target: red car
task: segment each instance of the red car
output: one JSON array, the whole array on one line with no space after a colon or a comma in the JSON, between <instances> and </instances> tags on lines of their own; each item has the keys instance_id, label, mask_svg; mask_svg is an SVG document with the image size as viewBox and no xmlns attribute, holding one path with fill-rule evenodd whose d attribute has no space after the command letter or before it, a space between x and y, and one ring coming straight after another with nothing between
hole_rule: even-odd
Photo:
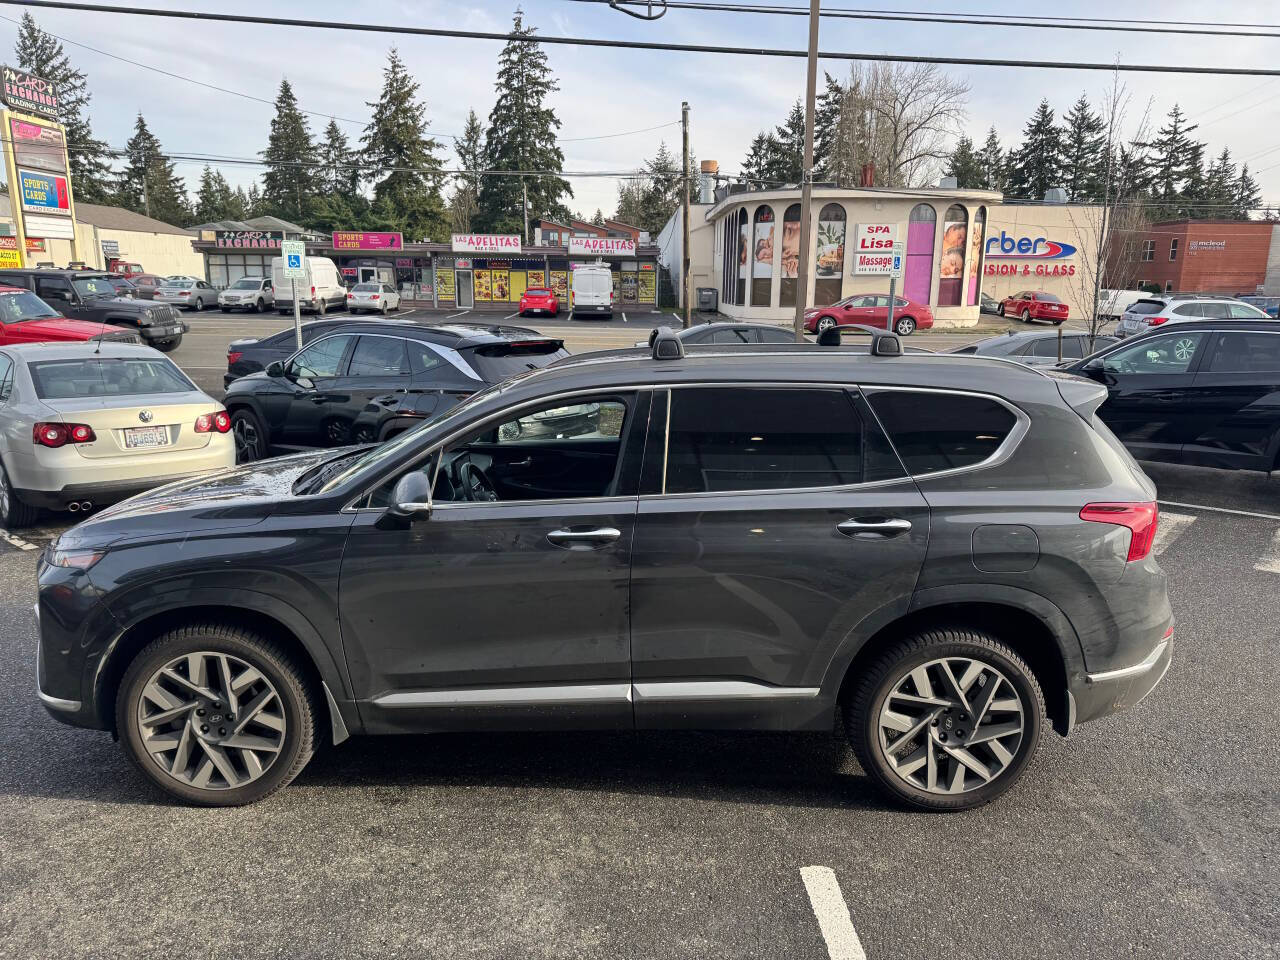
<instances>
[{"instance_id":1,"label":"red car","mask_svg":"<svg viewBox=\"0 0 1280 960\"><path fill-rule=\"evenodd\" d=\"M560 308L557 296L551 289L540 287L527 288L519 301L519 313L522 317L528 313L546 313L554 316L558 314Z\"/></svg>"},{"instance_id":2,"label":"red car","mask_svg":"<svg viewBox=\"0 0 1280 960\"><path fill-rule=\"evenodd\" d=\"M888 327L889 296L885 294L855 294L827 307L812 308L805 311L805 330L816 333L834 326L845 324L857 324L878 327ZM930 329L935 321L928 306L902 297L895 297L893 324L895 332L903 336L909 335L918 329Z\"/></svg>"},{"instance_id":3,"label":"red car","mask_svg":"<svg viewBox=\"0 0 1280 960\"><path fill-rule=\"evenodd\" d=\"M1043 291L1021 291L1003 300L998 309L999 315L1007 317L1018 317L1027 322L1033 319L1049 321L1057 326L1068 319L1068 307L1054 295Z\"/></svg>"},{"instance_id":4,"label":"red car","mask_svg":"<svg viewBox=\"0 0 1280 960\"><path fill-rule=\"evenodd\" d=\"M28 289L0 285L0 346L34 342L82 342L101 337L107 340L138 342L133 335L115 325L88 322L64 317Z\"/></svg>"}]
</instances>

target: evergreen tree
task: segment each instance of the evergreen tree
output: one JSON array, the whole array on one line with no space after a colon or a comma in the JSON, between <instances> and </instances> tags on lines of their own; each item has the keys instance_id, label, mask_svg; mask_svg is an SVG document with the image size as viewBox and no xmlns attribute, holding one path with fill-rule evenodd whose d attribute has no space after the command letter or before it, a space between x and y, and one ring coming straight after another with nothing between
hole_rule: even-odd
<instances>
[{"instance_id":1,"label":"evergreen tree","mask_svg":"<svg viewBox=\"0 0 1280 960\"><path fill-rule=\"evenodd\" d=\"M1085 95L1081 95L1064 118L1062 161L1062 182L1072 202L1101 202L1104 190L1106 152L1105 139L1105 127L1101 117L1092 111Z\"/></svg>"},{"instance_id":2,"label":"evergreen tree","mask_svg":"<svg viewBox=\"0 0 1280 960\"><path fill-rule=\"evenodd\" d=\"M135 122L134 133L125 146L125 168L118 179L117 196L123 205L145 215L170 224L180 225L190 223L191 212L184 182L175 172L174 165L163 153L159 141L150 131L140 112Z\"/></svg>"},{"instance_id":3,"label":"evergreen tree","mask_svg":"<svg viewBox=\"0 0 1280 960\"><path fill-rule=\"evenodd\" d=\"M1023 143L1010 155L1008 189L1013 198L1027 200L1042 200L1047 190L1062 185L1062 159L1061 154L1062 132L1055 123L1054 111L1050 107L1047 99L1043 99L1024 128Z\"/></svg>"},{"instance_id":4,"label":"evergreen tree","mask_svg":"<svg viewBox=\"0 0 1280 960\"><path fill-rule=\"evenodd\" d=\"M946 163L945 174L956 178L958 188L977 188L983 186L984 172L981 156L975 152L972 140L967 136L961 136Z\"/></svg>"},{"instance_id":5,"label":"evergreen tree","mask_svg":"<svg viewBox=\"0 0 1280 960\"><path fill-rule=\"evenodd\" d=\"M461 233L471 233L478 210L478 201L482 177L476 173L464 173L455 178L455 186L450 205L451 224L454 230ZM460 170L477 171L484 168L484 148L485 134L484 127L473 109L469 111L462 135L454 144Z\"/></svg>"},{"instance_id":6,"label":"evergreen tree","mask_svg":"<svg viewBox=\"0 0 1280 960\"><path fill-rule=\"evenodd\" d=\"M803 177L804 143L805 135L805 112L801 101L797 99L782 125L778 126L770 144L770 150L766 165L767 179L783 184L801 184Z\"/></svg>"},{"instance_id":7,"label":"evergreen tree","mask_svg":"<svg viewBox=\"0 0 1280 960\"><path fill-rule=\"evenodd\" d=\"M264 215L264 203L262 195L257 183L255 182L251 184L246 196L245 209L245 219L253 219Z\"/></svg>"},{"instance_id":8,"label":"evergreen tree","mask_svg":"<svg viewBox=\"0 0 1280 960\"><path fill-rule=\"evenodd\" d=\"M340 128L335 120L331 119L325 129L316 151L318 163L316 182L316 189L323 194L353 194L358 192L360 180L359 159L356 151L351 148L348 137Z\"/></svg>"},{"instance_id":9,"label":"evergreen tree","mask_svg":"<svg viewBox=\"0 0 1280 960\"><path fill-rule=\"evenodd\" d=\"M236 186L234 193L234 208L240 211L239 219L247 219L256 216L250 197L250 194L246 192L243 186Z\"/></svg>"},{"instance_id":10,"label":"evergreen tree","mask_svg":"<svg viewBox=\"0 0 1280 960\"><path fill-rule=\"evenodd\" d=\"M1189 134L1197 129L1196 125L1188 125L1179 107L1176 103L1171 110L1165 125L1157 133L1156 138L1144 145L1151 151L1150 170L1152 199L1163 209L1162 215L1177 215L1180 203L1188 194L1188 185L1195 177L1196 160L1202 155L1203 145L1192 140Z\"/></svg>"},{"instance_id":11,"label":"evergreen tree","mask_svg":"<svg viewBox=\"0 0 1280 960\"><path fill-rule=\"evenodd\" d=\"M405 234L407 239L417 241L429 238L440 242L449 233L445 207L441 192L444 180L443 165L436 153L440 145L429 135L426 106L418 100L419 85L409 74L393 46L389 52L381 97L377 103L367 103L374 113L362 139L365 161L376 181L374 188L373 215L380 225Z\"/></svg>"},{"instance_id":12,"label":"evergreen tree","mask_svg":"<svg viewBox=\"0 0 1280 960\"><path fill-rule=\"evenodd\" d=\"M603 226L605 218L604 217L601 209L597 208L591 219L591 223L596 226Z\"/></svg>"},{"instance_id":13,"label":"evergreen tree","mask_svg":"<svg viewBox=\"0 0 1280 960\"><path fill-rule=\"evenodd\" d=\"M59 40L41 30L29 12L24 12L20 23L15 51L16 67L53 83L59 100L59 118L65 129L69 169L75 200L102 203L112 201L112 175L106 144L93 136L88 113L91 97L87 87L86 75L72 66Z\"/></svg>"},{"instance_id":14,"label":"evergreen tree","mask_svg":"<svg viewBox=\"0 0 1280 960\"><path fill-rule=\"evenodd\" d=\"M1262 204L1262 197L1258 183L1249 172L1247 162L1241 168L1235 191L1233 215L1235 219L1251 219L1252 211L1259 209ZM1274 219L1276 215L1270 214L1266 219Z\"/></svg>"},{"instance_id":15,"label":"evergreen tree","mask_svg":"<svg viewBox=\"0 0 1280 960\"><path fill-rule=\"evenodd\" d=\"M195 220L200 223L206 223L225 220L242 220L245 216L243 192L233 191L220 171L213 171L207 164L203 169L193 213Z\"/></svg>"},{"instance_id":16,"label":"evergreen tree","mask_svg":"<svg viewBox=\"0 0 1280 960\"><path fill-rule=\"evenodd\" d=\"M267 167L263 175L262 203L269 214L303 225L311 210L317 184L316 153L306 117L301 111L288 79L282 79L275 103L275 111L266 150L261 153Z\"/></svg>"},{"instance_id":17,"label":"evergreen tree","mask_svg":"<svg viewBox=\"0 0 1280 960\"><path fill-rule=\"evenodd\" d=\"M1181 195L1176 216L1194 219L1203 218L1210 215L1205 212L1205 207L1207 176L1204 164L1204 155L1205 143L1193 141L1188 152L1186 180Z\"/></svg>"},{"instance_id":18,"label":"evergreen tree","mask_svg":"<svg viewBox=\"0 0 1280 960\"><path fill-rule=\"evenodd\" d=\"M679 159L669 150L664 140L653 158L645 160L641 176L633 180L620 183L617 219L655 235L660 231L672 214L683 202L683 183Z\"/></svg>"},{"instance_id":19,"label":"evergreen tree","mask_svg":"<svg viewBox=\"0 0 1280 960\"><path fill-rule=\"evenodd\" d=\"M1205 177L1203 196L1204 205L1200 208L1198 216L1202 218L1233 218L1236 207L1237 175L1235 164L1231 161L1229 149L1224 147L1221 153L1209 167Z\"/></svg>"},{"instance_id":20,"label":"evergreen tree","mask_svg":"<svg viewBox=\"0 0 1280 960\"><path fill-rule=\"evenodd\" d=\"M994 126L992 126L983 145L979 158L982 174L978 185L985 189L1004 191L1007 186L1007 158L1002 148Z\"/></svg>"},{"instance_id":21,"label":"evergreen tree","mask_svg":"<svg viewBox=\"0 0 1280 960\"><path fill-rule=\"evenodd\" d=\"M527 190L527 209L529 220L544 217L563 219L570 214L562 198L574 196L569 183L557 174L563 169L564 156L557 143L560 121L546 101L558 88L544 51L535 42L511 40L505 46L499 58L495 87L498 97L490 114L485 149L486 167L493 170L550 171L544 176L492 176L485 179L479 195L480 221L495 232L520 233L523 229L525 207L522 189ZM511 33L524 38L533 38L535 28L523 26L523 12L517 7Z\"/></svg>"},{"instance_id":22,"label":"evergreen tree","mask_svg":"<svg viewBox=\"0 0 1280 960\"><path fill-rule=\"evenodd\" d=\"M835 161L839 138L841 115L846 92L842 85L829 74L824 72L825 89L818 95L815 106L814 151L815 179L830 180L835 178Z\"/></svg>"},{"instance_id":23,"label":"evergreen tree","mask_svg":"<svg viewBox=\"0 0 1280 960\"><path fill-rule=\"evenodd\" d=\"M753 139L749 152L742 165L742 178L749 182L763 185L769 178L771 159L777 151L773 138L768 134L762 131Z\"/></svg>"}]
</instances>

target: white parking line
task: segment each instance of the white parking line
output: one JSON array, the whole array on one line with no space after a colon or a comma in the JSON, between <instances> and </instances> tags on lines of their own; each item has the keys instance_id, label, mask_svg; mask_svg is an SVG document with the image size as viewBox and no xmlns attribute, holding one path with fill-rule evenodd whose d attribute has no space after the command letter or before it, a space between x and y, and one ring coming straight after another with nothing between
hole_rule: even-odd
<instances>
[{"instance_id":1,"label":"white parking line","mask_svg":"<svg viewBox=\"0 0 1280 960\"><path fill-rule=\"evenodd\" d=\"M831 960L866 960L866 955L851 920L850 914L834 872L831 868L820 866L808 866L799 870L828 950Z\"/></svg>"},{"instance_id":2,"label":"white parking line","mask_svg":"<svg viewBox=\"0 0 1280 960\"><path fill-rule=\"evenodd\" d=\"M1168 512L1161 512L1153 548L1154 553L1158 556L1164 553L1186 530L1197 518L1191 515Z\"/></svg>"},{"instance_id":3,"label":"white parking line","mask_svg":"<svg viewBox=\"0 0 1280 960\"><path fill-rule=\"evenodd\" d=\"M1156 502L1162 506L1170 506L1212 512L1271 520L1280 521L1280 514L1272 514L1232 509L1174 501L1159 500Z\"/></svg>"},{"instance_id":4,"label":"white parking line","mask_svg":"<svg viewBox=\"0 0 1280 960\"><path fill-rule=\"evenodd\" d=\"M0 539L21 550L28 551L39 549L38 546L12 534L6 529L0 528Z\"/></svg>"},{"instance_id":5,"label":"white parking line","mask_svg":"<svg viewBox=\"0 0 1280 960\"><path fill-rule=\"evenodd\" d=\"M520 312L516 311L518 312L510 314L503 318L504 320L508 320L518 316Z\"/></svg>"},{"instance_id":6,"label":"white parking line","mask_svg":"<svg viewBox=\"0 0 1280 960\"><path fill-rule=\"evenodd\" d=\"M444 317L445 320L452 319L463 316L471 312L471 310L465 310L458 313Z\"/></svg>"},{"instance_id":7,"label":"white parking line","mask_svg":"<svg viewBox=\"0 0 1280 960\"><path fill-rule=\"evenodd\" d=\"M1280 530L1277 530L1270 544L1258 562L1253 566L1256 571L1280 574Z\"/></svg>"}]
</instances>

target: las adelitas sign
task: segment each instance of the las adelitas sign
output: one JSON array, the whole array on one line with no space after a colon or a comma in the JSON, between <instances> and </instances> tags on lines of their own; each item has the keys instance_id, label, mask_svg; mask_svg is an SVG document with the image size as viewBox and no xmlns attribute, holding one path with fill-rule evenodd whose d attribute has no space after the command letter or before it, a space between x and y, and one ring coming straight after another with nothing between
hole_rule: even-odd
<instances>
[{"instance_id":1,"label":"las adelitas sign","mask_svg":"<svg viewBox=\"0 0 1280 960\"><path fill-rule=\"evenodd\" d=\"M454 234L451 237L451 245L453 253L482 254L519 254L521 250L521 238L517 235L488 235Z\"/></svg>"},{"instance_id":2,"label":"las adelitas sign","mask_svg":"<svg viewBox=\"0 0 1280 960\"><path fill-rule=\"evenodd\" d=\"M610 255L617 256L634 256L636 252L636 244L634 240L627 238L571 237L568 240L568 254L573 255L604 256Z\"/></svg>"}]
</instances>

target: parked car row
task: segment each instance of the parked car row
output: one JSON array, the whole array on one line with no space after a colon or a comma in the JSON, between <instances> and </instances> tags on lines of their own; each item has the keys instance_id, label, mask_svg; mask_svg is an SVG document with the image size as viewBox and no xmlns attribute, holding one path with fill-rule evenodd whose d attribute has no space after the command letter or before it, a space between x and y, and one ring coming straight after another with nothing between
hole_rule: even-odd
<instances>
[{"instance_id":1,"label":"parked car row","mask_svg":"<svg viewBox=\"0 0 1280 960\"><path fill-rule=\"evenodd\" d=\"M1205 320L1266 320L1271 318L1264 310L1232 297L1196 294L1172 294L1163 296L1144 297L1133 302L1125 311L1116 329L1116 335L1121 338L1133 336L1167 324L1180 324Z\"/></svg>"}]
</instances>

